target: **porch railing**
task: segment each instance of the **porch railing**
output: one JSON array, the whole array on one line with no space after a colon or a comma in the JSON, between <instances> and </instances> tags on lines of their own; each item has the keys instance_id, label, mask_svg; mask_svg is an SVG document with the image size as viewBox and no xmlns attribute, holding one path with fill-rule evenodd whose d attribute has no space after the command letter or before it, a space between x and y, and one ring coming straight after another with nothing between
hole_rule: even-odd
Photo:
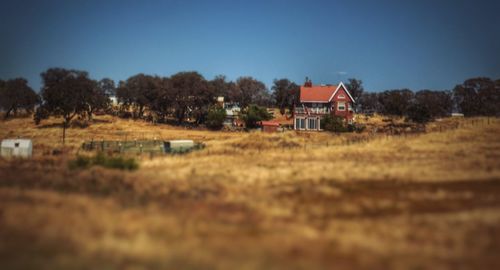
<instances>
[{"instance_id":1,"label":"porch railing","mask_svg":"<svg viewBox=\"0 0 500 270\"><path fill-rule=\"evenodd\" d=\"M330 111L329 109L325 107L321 108L310 108L296 107L295 109L295 113L298 114L326 114L330 113Z\"/></svg>"}]
</instances>

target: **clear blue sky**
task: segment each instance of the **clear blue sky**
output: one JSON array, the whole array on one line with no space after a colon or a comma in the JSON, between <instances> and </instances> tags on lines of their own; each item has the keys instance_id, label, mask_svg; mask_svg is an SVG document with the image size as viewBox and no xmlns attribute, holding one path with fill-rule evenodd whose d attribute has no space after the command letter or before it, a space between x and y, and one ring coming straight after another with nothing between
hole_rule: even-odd
<instances>
[{"instance_id":1,"label":"clear blue sky","mask_svg":"<svg viewBox=\"0 0 500 270\"><path fill-rule=\"evenodd\" d=\"M467 78L477 76L500 77L500 1L427 1L292 1L239 1L191 0L167 1L92 1L13 0L2 1L0 11L0 78L5 79L21 76L27 78L31 86L37 90L41 87L40 73L51 66L87 70L94 79L109 77L117 81L138 73L156 74L169 76L179 71L197 70L209 80L221 73L233 80L240 76L252 76L264 82L270 87L273 79L286 77L300 84L307 75L316 83L332 83L352 77L363 79L366 90L371 91L408 87L414 90L425 89L450 89Z\"/></svg>"}]
</instances>

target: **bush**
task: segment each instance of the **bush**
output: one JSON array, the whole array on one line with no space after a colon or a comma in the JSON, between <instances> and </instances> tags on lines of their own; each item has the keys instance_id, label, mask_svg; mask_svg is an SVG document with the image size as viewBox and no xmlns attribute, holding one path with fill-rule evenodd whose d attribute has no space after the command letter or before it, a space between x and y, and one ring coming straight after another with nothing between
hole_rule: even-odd
<instances>
[{"instance_id":1,"label":"bush","mask_svg":"<svg viewBox=\"0 0 500 270\"><path fill-rule=\"evenodd\" d=\"M69 169L85 169L95 165L100 166L107 168L126 170L136 170L139 166L135 159L131 158L115 157L111 157L107 156L102 153L98 153L95 157L79 156L78 155L76 159L69 162Z\"/></svg>"},{"instance_id":2,"label":"bush","mask_svg":"<svg viewBox=\"0 0 500 270\"><path fill-rule=\"evenodd\" d=\"M333 132L345 132L349 131L344 119L344 118L337 116L326 115L321 121L322 129Z\"/></svg>"},{"instance_id":3,"label":"bush","mask_svg":"<svg viewBox=\"0 0 500 270\"><path fill-rule=\"evenodd\" d=\"M207 119L205 123L208 128L216 130L221 129L223 126L224 121L226 117L226 110L220 106L212 106L209 110L207 115Z\"/></svg>"},{"instance_id":4,"label":"bush","mask_svg":"<svg viewBox=\"0 0 500 270\"><path fill-rule=\"evenodd\" d=\"M249 105L249 107L244 111L242 115L242 119L245 123L247 128L255 128L259 125L256 124L261 121L273 119L270 113L269 112L268 113L266 108L257 106L258 105Z\"/></svg>"},{"instance_id":5,"label":"bush","mask_svg":"<svg viewBox=\"0 0 500 270\"><path fill-rule=\"evenodd\" d=\"M347 126L347 130L350 132L362 133L366 128L366 126L365 125L357 124L350 124Z\"/></svg>"},{"instance_id":6,"label":"bush","mask_svg":"<svg viewBox=\"0 0 500 270\"><path fill-rule=\"evenodd\" d=\"M407 119L417 123L424 123L428 122L432 119L430 109L426 105L418 103L413 103L408 109L408 114Z\"/></svg>"}]
</instances>

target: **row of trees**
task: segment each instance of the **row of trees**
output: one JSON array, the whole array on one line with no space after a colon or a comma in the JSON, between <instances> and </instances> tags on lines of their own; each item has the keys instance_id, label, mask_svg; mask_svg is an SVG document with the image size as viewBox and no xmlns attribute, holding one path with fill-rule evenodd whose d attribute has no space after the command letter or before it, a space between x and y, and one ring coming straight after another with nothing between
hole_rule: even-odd
<instances>
[{"instance_id":1,"label":"row of trees","mask_svg":"<svg viewBox=\"0 0 500 270\"><path fill-rule=\"evenodd\" d=\"M87 72L83 71L58 68L50 68L41 74L43 85L39 96L29 87L25 79L15 79L7 81L0 81L0 106L5 112L6 119L12 113L22 108L32 113L36 106L34 119L37 124L50 116L58 116L63 118L63 142L66 129L74 117L87 118L91 120L96 111L108 110L111 106L110 96L116 96L120 104L119 111L124 115L130 114L135 118L153 118L159 121L165 121L168 117L176 119L179 124L187 120L199 124L205 123L211 111L217 113L211 116L209 126L213 128L220 127L225 115L220 108L213 107L217 96L224 96L227 102L238 102L242 108L253 107L249 105L272 106L274 102L264 83L250 77L240 77L235 82L229 81L223 76L218 76L210 81L206 80L198 72L181 72L169 77L163 77L138 74L130 77L124 81L120 81L116 87L114 81L107 78L98 81L90 78ZM250 115L249 122L253 124L252 110L245 110Z\"/></svg>"},{"instance_id":2,"label":"row of trees","mask_svg":"<svg viewBox=\"0 0 500 270\"><path fill-rule=\"evenodd\" d=\"M443 117L449 115L453 111L457 111L461 112L466 116L477 116L481 115L490 116L500 115L500 80L494 81L488 78L481 77L469 79L458 85L451 91L444 91L422 90L415 92L408 89L401 89L389 90L381 92L362 93L358 101L358 110L367 113L374 112L388 115L405 116L415 121L424 122L437 117Z\"/></svg>"},{"instance_id":3,"label":"row of trees","mask_svg":"<svg viewBox=\"0 0 500 270\"><path fill-rule=\"evenodd\" d=\"M243 107L253 104L264 106L272 105L271 98L264 83L261 82L251 77L240 77L235 82L229 81L223 76L218 76L208 82L203 76L196 72L181 72L169 77L163 77L140 74L130 77L125 81L121 81L116 90L116 96L122 105L121 111L131 111L134 118L143 118L145 111L149 111L157 121L165 121L168 117L172 117L176 119L178 123L188 120L197 124L205 123L209 109L214 103L217 96L224 96L226 102L237 102Z\"/></svg>"},{"instance_id":4,"label":"row of trees","mask_svg":"<svg viewBox=\"0 0 500 270\"><path fill-rule=\"evenodd\" d=\"M358 102L358 107L362 113L378 113L386 115L405 116L410 118L418 122L424 122L437 117L449 116L453 109L452 91L441 91L423 90L416 92L406 89L397 89L395 90L388 90L378 93L364 93L360 98Z\"/></svg>"},{"instance_id":5,"label":"row of trees","mask_svg":"<svg viewBox=\"0 0 500 270\"><path fill-rule=\"evenodd\" d=\"M179 124L187 121L198 124L206 123L209 111L218 111L218 117L210 119L210 123L214 124L214 119L221 119L222 111L212 107L217 96L224 96L226 102L238 102L243 109L253 104L264 106L277 106L282 114L299 104L300 86L286 78L274 80L270 94L263 83L251 77L241 77L234 81L228 81L225 76L220 75L211 80L207 80L197 72L181 72L169 77L152 76L143 74L138 74L118 83L116 87L113 80L106 78L98 81L91 79L86 71L51 68L41 74L43 85L39 96L28 86L26 79L18 78L6 81L0 80L0 107L4 112L5 119L19 110L32 112L35 105L39 105L34 117L37 123L51 115L63 116L65 128L75 116L86 117L91 120L94 113L98 110L107 110L110 106L110 96L116 96L121 105L120 110L124 115L129 114L135 118L139 118L152 117L161 122L173 117ZM389 115L405 116L417 121L426 121L432 118L449 115L454 110L463 112L467 116L500 114L500 80L494 81L488 78L479 77L466 80L451 91L441 91L423 90L416 92L406 89L398 89L379 92L365 92L361 80L349 79L346 86L357 102L356 110L360 112L374 112Z\"/></svg>"}]
</instances>

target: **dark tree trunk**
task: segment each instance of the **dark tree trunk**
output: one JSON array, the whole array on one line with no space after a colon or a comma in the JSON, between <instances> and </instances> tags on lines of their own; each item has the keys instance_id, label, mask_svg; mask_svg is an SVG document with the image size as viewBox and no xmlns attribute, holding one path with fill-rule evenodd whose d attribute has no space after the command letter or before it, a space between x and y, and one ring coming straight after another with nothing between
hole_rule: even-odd
<instances>
[{"instance_id":1,"label":"dark tree trunk","mask_svg":"<svg viewBox=\"0 0 500 270\"><path fill-rule=\"evenodd\" d=\"M4 119L7 119L12 111L13 110L12 106L11 108L9 108L4 116Z\"/></svg>"},{"instance_id":2,"label":"dark tree trunk","mask_svg":"<svg viewBox=\"0 0 500 270\"><path fill-rule=\"evenodd\" d=\"M63 122L63 133L62 137L63 145L65 144L66 130L67 125L67 121L66 118Z\"/></svg>"},{"instance_id":3,"label":"dark tree trunk","mask_svg":"<svg viewBox=\"0 0 500 270\"><path fill-rule=\"evenodd\" d=\"M93 109L92 109L88 111L88 121L90 121L90 123L93 119Z\"/></svg>"}]
</instances>

